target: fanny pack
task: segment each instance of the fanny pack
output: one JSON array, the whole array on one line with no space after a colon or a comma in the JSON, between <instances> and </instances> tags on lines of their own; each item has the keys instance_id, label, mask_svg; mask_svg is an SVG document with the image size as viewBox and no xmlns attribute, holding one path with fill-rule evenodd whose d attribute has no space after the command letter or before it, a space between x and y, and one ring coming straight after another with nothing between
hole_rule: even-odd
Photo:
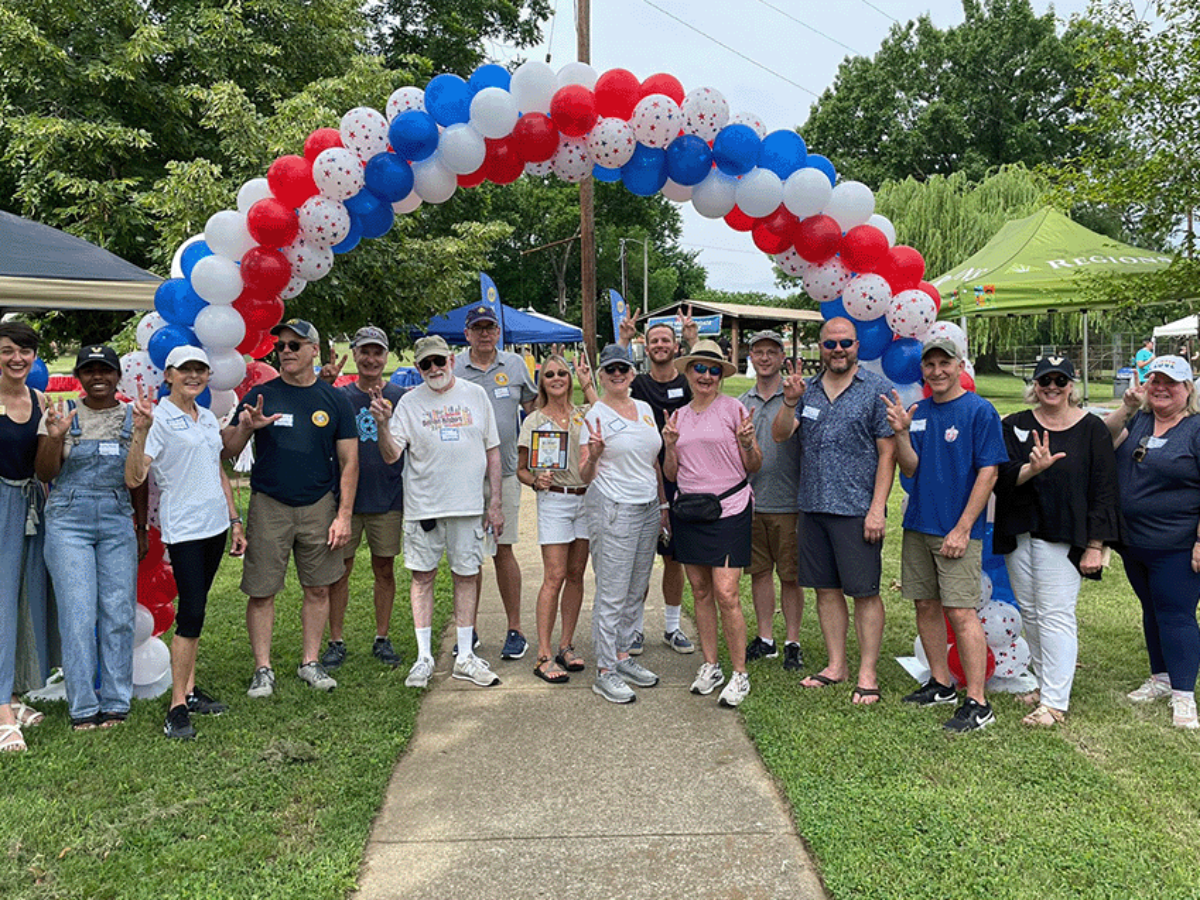
<instances>
[{"instance_id":1,"label":"fanny pack","mask_svg":"<svg viewBox=\"0 0 1200 900\"><path fill-rule=\"evenodd\" d=\"M748 483L745 478L720 495L709 493L677 494L672 504L672 511L678 520L687 523L710 523L721 519L721 501L733 495L746 487Z\"/></svg>"}]
</instances>

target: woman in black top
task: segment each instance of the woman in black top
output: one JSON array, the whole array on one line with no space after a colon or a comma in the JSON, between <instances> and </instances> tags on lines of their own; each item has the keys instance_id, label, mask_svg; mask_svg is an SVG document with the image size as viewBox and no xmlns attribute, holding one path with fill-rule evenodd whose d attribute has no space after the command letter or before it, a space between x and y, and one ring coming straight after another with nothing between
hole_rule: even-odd
<instances>
[{"instance_id":1,"label":"woman in black top","mask_svg":"<svg viewBox=\"0 0 1200 900\"><path fill-rule=\"evenodd\" d=\"M1020 607L1039 689L1024 698L1036 708L1022 720L1026 725L1053 726L1063 721L1068 709L1078 649L1075 607L1082 576L1099 577L1104 544L1116 541L1119 535L1116 471L1111 437L1104 421L1081 410L1074 402L1075 369L1066 357L1044 357L1039 361L1026 396L1034 408L1007 416L1002 422L1009 462L1001 466L996 488L994 551L1005 555L1009 576Z\"/></svg>"}]
</instances>

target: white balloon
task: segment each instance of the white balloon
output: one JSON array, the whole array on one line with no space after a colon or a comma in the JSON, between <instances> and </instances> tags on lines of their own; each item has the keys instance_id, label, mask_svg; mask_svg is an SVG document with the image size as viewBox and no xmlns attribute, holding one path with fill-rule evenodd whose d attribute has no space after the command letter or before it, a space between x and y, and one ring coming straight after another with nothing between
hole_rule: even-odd
<instances>
[{"instance_id":1,"label":"white balloon","mask_svg":"<svg viewBox=\"0 0 1200 900\"><path fill-rule=\"evenodd\" d=\"M892 297L891 287L883 277L875 274L862 274L855 277L844 287L842 295L844 307L851 317L861 321L868 321L876 319L885 314Z\"/></svg>"},{"instance_id":2,"label":"white balloon","mask_svg":"<svg viewBox=\"0 0 1200 900\"><path fill-rule=\"evenodd\" d=\"M245 323L239 312L231 306L219 305L210 305L200 310L196 317L193 330L206 349L223 349L236 347L245 337L246 332Z\"/></svg>"},{"instance_id":3,"label":"white balloon","mask_svg":"<svg viewBox=\"0 0 1200 900\"><path fill-rule=\"evenodd\" d=\"M306 199L297 212L300 229L300 236L309 246L331 247L341 242L349 233L351 225L349 212L341 202L319 195L315 195Z\"/></svg>"},{"instance_id":4,"label":"white balloon","mask_svg":"<svg viewBox=\"0 0 1200 900\"><path fill-rule=\"evenodd\" d=\"M182 242L174 253L170 269L170 278L181 278L185 276L182 269L182 257L183 253L188 247L197 242L204 240L204 234L199 234L191 237Z\"/></svg>"},{"instance_id":5,"label":"white balloon","mask_svg":"<svg viewBox=\"0 0 1200 900\"><path fill-rule=\"evenodd\" d=\"M634 134L639 142L649 147L661 149L666 148L679 133L684 121L683 114L678 104L669 96L662 94L652 94L644 97L637 103L630 121Z\"/></svg>"},{"instance_id":6,"label":"white balloon","mask_svg":"<svg viewBox=\"0 0 1200 900\"><path fill-rule=\"evenodd\" d=\"M466 175L476 172L484 163L486 156L486 144L483 136L472 125L464 123L457 123L449 126L443 131L440 137L437 155L448 170L457 175Z\"/></svg>"},{"instance_id":7,"label":"white balloon","mask_svg":"<svg viewBox=\"0 0 1200 900\"><path fill-rule=\"evenodd\" d=\"M237 210L244 214L259 200L273 197L268 182L266 178L254 178L243 184L237 193Z\"/></svg>"},{"instance_id":8,"label":"white balloon","mask_svg":"<svg viewBox=\"0 0 1200 900\"><path fill-rule=\"evenodd\" d=\"M839 184L832 189L831 195L822 213L831 217L837 222L844 232L855 226L867 223L874 211L875 200L870 188L860 182L848 181Z\"/></svg>"},{"instance_id":9,"label":"white balloon","mask_svg":"<svg viewBox=\"0 0 1200 900\"><path fill-rule=\"evenodd\" d=\"M923 383L918 381L905 385L894 385L894 388L898 394L902 405L906 408L920 401L923 397Z\"/></svg>"},{"instance_id":10,"label":"white balloon","mask_svg":"<svg viewBox=\"0 0 1200 900\"><path fill-rule=\"evenodd\" d=\"M883 369L881 358L870 360L859 360L859 366L862 368L872 372L877 375L886 379L887 377Z\"/></svg>"},{"instance_id":11,"label":"white balloon","mask_svg":"<svg viewBox=\"0 0 1200 900\"><path fill-rule=\"evenodd\" d=\"M793 246L779 254L775 255L774 260L781 269L788 274L794 276L803 276L808 264L799 254Z\"/></svg>"},{"instance_id":12,"label":"white balloon","mask_svg":"<svg viewBox=\"0 0 1200 900\"><path fill-rule=\"evenodd\" d=\"M966 356L969 349L967 336L961 327L951 321L941 321L933 323L922 339L924 343L942 337L952 340L960 351L962 356Z\"/></svg>"},{"instance_id":13,"label":"white balloon","mask_svg":"<svg viewBox=\"0 0 1200 900\"><path fill-rule=\"evenodd\" d=\"M141 319L136 329L136 340L139 348L144 351L147 348L150 337L158 330L167 324L165 319L157 312L150 312Z\"/></svg>"},{"instance_id":14,"label":"white balloon","mask_svg":"<svg viewBox=\"0 0 1200 900\"><path fill-rule=\"evenodd\" d=\"M730 212L736 204L737 179L714 168L703 181L693 187L692 200L693 206L700 215L712 219L722 218Z\"/></svg>"},{"instance_id":15,"label":"white balloon","mask_svg":"<svg viewBox=\"0 0 1200 900\"><path fill-rule=\"evenodd\" d=\"M210 217L205 226L204 239L214 254L236 262L241 260L245 253L257 245L247 229L245 214L231 210L223 210Z\"/></svg>"},{"instance_id":16,"label":"white balloon","mask_svg":"<svg viewBox=\"0 0 1200 900\"><path fill-rule=\"evenodd\" d=\"M558 87L557 78L551 66L536 60L527 60L513 73L510 83L510 90L520 112L540 112L548 114L553 96Z\"/></svg>"},{"instance_id":17,"label":"white balloon","mask_svg":"<svg viewBox=\"0 0 1200 900\"><path fill-rule=\"evenodd\" d=\"M302 238L298 238L294 243L282 251L292 267L292 275L305 283L321 279L330 271L334 261L334 253L330 247L311 245Z\"/></svg>"},{"instance_id":18,"label":"white balloon","mask_svg":"<svg viewBox=\"0 0 1200 900\"><path fill-rule=\"evenodd\" d=\"M600 118L585 139L589 154L596 164L612 169L620 168L632 158L636 148L636 141L633 130L625 120L613 117Z\"/></svg>"},{"instance_id":19,"label":"white balloon","mask_svg":"<svg viewBox=\"0 0 1200 900\"><path fill-rule=\"evenodd\" d=\"M392 204L393 212L397 214L405 214L413 212L421 206L423 202L421 197L415 191L411 191L408 196Z\"/></svg>"},{"instance_id":20,"label":"white balloon","mask_svg":"<svg viewBox=\"0 0 1200 900\"><path fill-rule=\"evenodd\" d=\"M867 224L879 229L887 238L889 247L894 246L896 241L896 234L894 225L888 218L879 213L875 213L867 220Z\"/></svg>"},{"instance_id":21,"label":"white balloon","mask_svg":"<svg viewBox=\"0 0 1200 900\"><path fill-rule=\"evenodd\" d=\"M170 652L166 644L159 638L151 637L133 648L132 683L137 686L145 686L159 681L170 669Z\"/></svg>"},{"instance_id":22,"label":"white balloon","mask_svg":"<svg viewBox=\"0 0 1200 900\"><path fill-rule=\"evenodd\" d=\"M153 636L153 628L154 624L153 615L148 608L138 602L135 606L134 647L137 647Z\"/></svg>"},{"instance_id":23,"label":"white balloon","mask_svg":"<svg viewBox=\"0 0 1200 900\"><path fill-rule=\"evenodd\" d=\"M212 391L233 390L246 378L246 366L244 358L233 348L217 349L208 354L212 371L209 385Z\"/></svg>"},{"instance_id":24,"label":"white balloon","mask_svg":"<svg viewBox=\"0 0 1200 900\"><path fill-rule=\"evenodd\" d=\"M853 276L837 255L823 262L807 264L803 274L803 283L805 291L811 297L819 302L825 302L833 299L840 295Z\"/></svg>"},{"instance_id":25,"label":"white balloon","mask_svg":"<svg viewBox=\"0 0 1200 900\"><path fill-rule=\"evenodd\" d=\"M299 295L304 289L308 282L304 279L299 277L293 273L293 274L285 288L280 292L279 297L282 300L289 300Z\"/></svg>"},{"instance_id":26,"label":"white balloon","mask_svg":"<svg viewBox=\"0 0 1200 900\"><path fill-rule=\"evenodd\" d=\"M597 71L589 65L581 62L573 61L563 66L557 74L557 84L559 88L577 84L583 86L592 91L599 77Z\"/></svg>"},{"instance_id":27,"label":"white balloon","mask_svg":"<svg viewBox=\"0 0 1200 900\"><path fill-rule=\"evenodd\" d=\"M405 86L394 91L389 98L386 109L386 116L390 123L397 115L410 110L425 111L424 96L424 91L420 88L412 86Z\"/></svg>"},{"instance_id":28,"label":"white balloon","mask_svg":"<svg viewBox=\"0 0 1200 900\"><path fill-rule=\"evenodd\" d=\"M512 94L500 87L487 87L480 91L471 99L469 124L484 137L495 139L506 137L511 133L519 117L518 109Z\"/></svg>"},{"instance_id":29,"label":"white balloon","mask_svg":"<svg viewBox=\"0 0 1200 900\"><path fill-rule=\"evenodd\" d=\"M144 350L139 350L128 353L121 357L121 376L118 387L121 393L136 399L139 388L156 392L163 381L163 372L153 362L148 352Z\"/></svg>"},{"instance_id":30,"label":"white balloon","mask_svg":"<svg viewBox=\"0 0 1200 900\"><path fill-rule=\"evenodd\" d=\"M414 191L423 201L434 204L444 203L452 197L457 189L457 177L435 156L412 163L414 182Z\"/></svg>"},{"instance_id":31,"label":"white balloon","mask_svg":"<svg viewBox=\"0 0 1200 900\"><path fill-rule=\"evenodd\" d=\"M539 162L526 162L525 169L526 174L538 177L544 177L553 174L553 156L551 159Z\"/></svg>"},{"instance_id":32,"label":"white balloon","mask_svg":"<svg viewBox=\"0 0 1200 900\"><path fill-rule=\"evenodd\" d=\"M365 177L363 164L355 151L342 147L332 147L324 150L316 157L312 169L313 179L322 195L332 200L343 201L353 197L363 189Z\"/></svg>"},{"instance_id":33,"label":"white balloon","mask_svg":"<svg viewBox=\"0 0 1200 900\"><path fill-rule=\"evenodd\" d=\"M237 393L231 389L230 390L214 391L211 394L210 411L220 420L229 414L234 408L238 402Z\"/></svg>"},{"instance_id":34,"label":"white balloon","mask_svg":"<svg viewBox=\"0 0 1200 900\"><path fill-rule=\"evenodd\" d=\"M582 137L571 137L563 136L551 162L554 173L563 180L572 183L579 183L592 176L593 161L587 147L586 139Z\"/></svg>"},{"instance_id":35,"label":"white balloon","mask_svg":"<svg viewBox=\"0 0 1200 900\"><path fill-rule=\"evenodd\" d=\"M730 112L728 103L721 93L711 88L701 87L688 92L681 106L681 110L684 116L684 132L698 136L707 142L713 140L719 131L729 122Z\"/></svg>"},{"instance_id":36,"label":"white balloon","mask_svg":"<svg viewBox=\"0 0 1200 900\"><path fill-rule=\"evenodd\" d=\"M748 112L740 112L733 115L729 120L729 124L742 124L746 125L755 131L760 140L764 139L768 134L766 126L762 119L757 114Z\"/></svg>"},{"instance_id":37,"label":"white balloon","mask_svg":"<svg viewBox=\"0 0 1200 900\"><path fill-rule=\"evenodd\" d=\"M682 203L686 202L692 198L693 192L692 186L684 185L680 185L669 178L660 192L668 199L677 203Z\"/></svg>"},{"instance_id":38,"label":"white balloon","mask_svg":"<svg viewBox=\"0 0 1200 900\"><path fill-rule=\"evenodd\" d=\"M760 218L771 214L778 208L782 199L782 181L776 173L768 169L755 167L739 180L736 192L736 204L744 214L753 218Z\"/></svg>"},{"instance_id":39,"label":"white balloon","mask_svg":"<svg viewBox=\"0 0 1200 900\"><path fill-rule=\"evenodd\" d=\"M349 149L362 159L367 160L379 153L386 151L388 144L388 120L380 112L369 107L357 107L345 113L340 121L339 133L344 147Z\"/></svg>"},{"instance_id":40,"label":"white balloon","mask_svg":"<svg viewBox=\"0 0 1200 900\"><path fill-rule=\"evenodd\" d=\"M901 291L893 297L885 312L888 326L898 336L915 338L924 334L936 321L937 311L932 299L922 291L915 289Z\"/></svg>"},{"instance_id":41,"label":"white balloon","mask_svg":"<svg viewBox=\"0 0 1200 900\"><path fill-rule=\"evenodd\" d=\"M243 284L238 265L230 259L220 255L212 255L200 259L193 268L191 275L192 286L197 295L211 304L231 304L242 292Z\"/></svg>"},{"instance_id":42,"label":"white balloon","mask_svg":"<svg viewBox=\"0 0 1200 900\"><path fill-rule=\"evenodd\" d=\"M790 175L784 184L782 195L784 204L790 212L801 220L820 213L829 201L832 193L832 186L824 173L814 168L802 168Z\"/></svg>"}]
</instances>

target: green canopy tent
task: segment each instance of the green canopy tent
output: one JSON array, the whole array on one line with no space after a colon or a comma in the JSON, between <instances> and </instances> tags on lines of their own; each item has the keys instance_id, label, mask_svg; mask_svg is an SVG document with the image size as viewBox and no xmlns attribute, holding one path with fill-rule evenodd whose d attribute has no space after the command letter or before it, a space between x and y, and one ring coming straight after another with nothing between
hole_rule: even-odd
<instances>
[{"instance_id":1,"label":"green canopy tent","mask_svg":"<svg viewBox=\"0 0 1200 900\"><path fill-rule=\"evenodd\" d=\"M1045 208L1030 216L1008 222L981 250L932 282L944 297L939 318L958 319L965 330L969 318L1079 311L1082 315L1084 394L1087 398L1087 311L1111 307L1077 298L1077 279L1080 275L1139 274L1168 267L1173 257L1131 246L1093 232L1052 208Z\"/></svg>"}]
</instances>

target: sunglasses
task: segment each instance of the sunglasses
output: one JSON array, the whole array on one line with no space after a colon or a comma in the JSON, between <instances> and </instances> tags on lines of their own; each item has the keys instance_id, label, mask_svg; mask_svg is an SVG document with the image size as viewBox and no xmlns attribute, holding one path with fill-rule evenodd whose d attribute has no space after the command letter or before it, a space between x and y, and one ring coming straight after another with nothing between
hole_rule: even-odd
<instances>
[{"instance_id":1,"label":"sunglasses","mask_svg":"<svg viewBox=\"0 0 1200 900\"><path fill-rule=\"evenodd\" d=\"M700 363L695 363L692 367L693 372L699 375L707 374L711 376L720 376L724 370L721 365L707 365Z\"/></svg>"},{"instance_id":2,"label":"sunglasses","mask_svg":"<svg viewBox=\"0 0 1200 900\"><path fill-rule=\"evenodd\" d=\"M281 340L275 343L275 348L276 352L282 352L286 349L296 353L304 346L306 342L294 340L285 341Z\"/></svg>"},{"instance_id":3,"label":"sunglasses","mask_svg":"<svg viewBox=\"0 0 1200 900\"><path fill-rule=\"evenodd\" d=\"M421 371L427 371L432 367L441 367L446 365L447 361L447 357L442 355L432 355L424 358L417 363L418 366Z\"/></svg>"},{"instance_id":4,"label":"sunglasses","mask_svg":"<svg viewBox=\"0 0 1200 900\"><path fill-rule=\"evenodd\" d=\"M604 366L602 370L609 374L625 374L632 370L629 364L619 362Z\"/></svg>"},{"instance_id":5,"label":"sunglasses","mask_svg":"<svg viewBox=\"0 0 1200 900\"><path fill-rule=\"evenodd\" d=\"M1140 440L1138 445L1134 450L1132 454L1132 459L1136 464L1141 462L1146 458L1148 447L1148 443L1150 439L1149 434Z\"/></svg>"},{"instance_id":6,"label":"sunglasses","mask_svg":"<svg viewBox=\"0 0 1200 900\"><path fill-rule=\"evenodd\" d=\"M557 371L542 371L542 377L549 378L569 377L569 372L565 370L559 370Z\"/></svg>"},{"instance_id":7,"label":"sunglasses","mask_svg":"<svg viewBox=\"0 0 1200 900\"><path fill-rule=\"evenodd\" d=\"M1070 379L1064 374L1059 373L1057 374L1046 374L1035 379L1039 385L1044 388L1049 388L1052 384L1060 388L1066 388L1070 383Z\"/></svg>"},{"instance_id":8,"label":"sunglasses","mask_svg":"<svg viewBox=\"0 0 1200 900\"><path fill-rule=\"evenodd\" d=\"M821 342L824 349L833 350L839 347L843 349L848 349L856 343L856 339L842 339L838 340L828 339Z\"/></svg>"}]
</instances>

